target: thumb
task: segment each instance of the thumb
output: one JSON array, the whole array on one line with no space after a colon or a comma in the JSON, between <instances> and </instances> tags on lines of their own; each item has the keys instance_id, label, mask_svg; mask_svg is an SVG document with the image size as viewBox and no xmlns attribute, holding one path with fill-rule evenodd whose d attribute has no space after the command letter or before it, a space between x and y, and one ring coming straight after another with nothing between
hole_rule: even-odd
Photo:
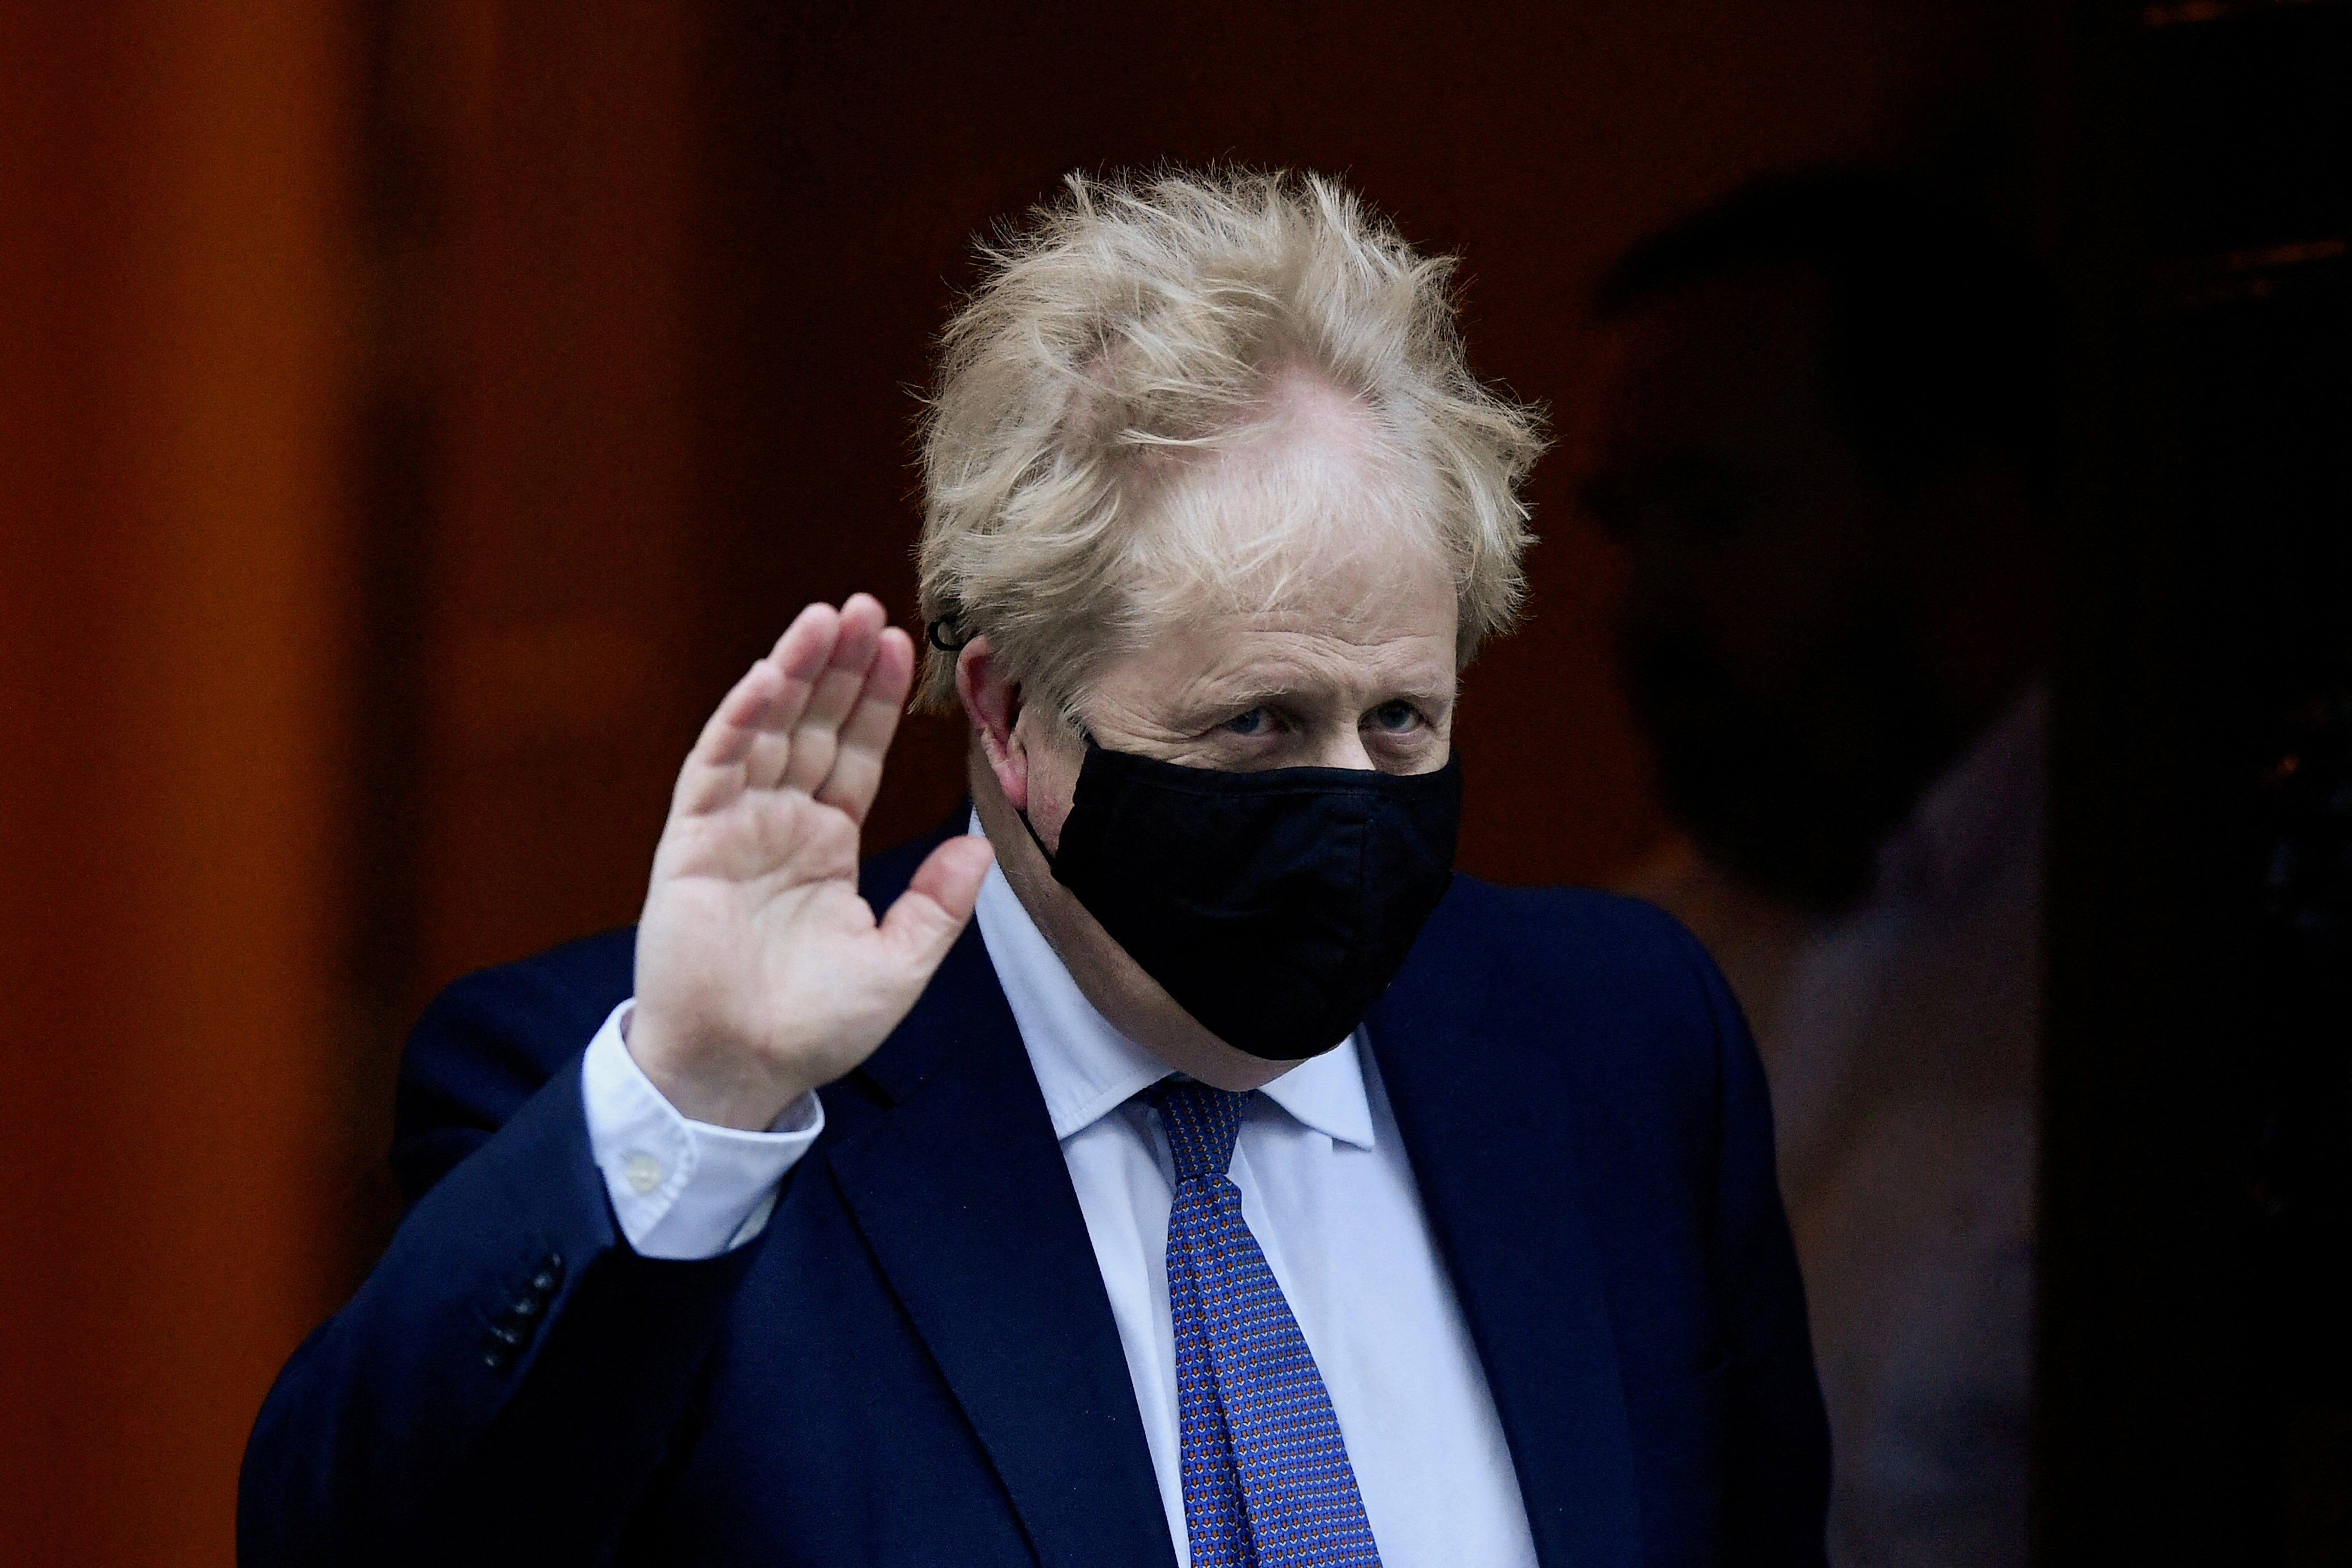
<instances>
[{"instance_id":1,"label":"thumb","mask_svg":"<svg viewBox=\"0 0 2352 1568\"><path fill-rule=\"evenodd\" d=\"M979 889L993 858L992 848L984 837L963 836L947 840L931 852L916 872L905 892L889 908L880 924L880 934L927 974L941 962L971 915Z\"/></svg>"}]
</instances>

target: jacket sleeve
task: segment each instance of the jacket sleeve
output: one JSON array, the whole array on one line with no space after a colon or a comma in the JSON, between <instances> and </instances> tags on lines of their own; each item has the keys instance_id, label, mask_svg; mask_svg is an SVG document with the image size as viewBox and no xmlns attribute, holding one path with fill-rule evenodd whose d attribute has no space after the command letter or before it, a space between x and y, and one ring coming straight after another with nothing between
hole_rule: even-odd
<instances>
[{"instance_id":1,"label":"jacket sleeve","mask_svg":"<svg viewBox=\"0 0 2352 1568\"><path fill-rule=\"evenodd\" d=\"M385 1255L349 1304L298 1349L265 1403L246 1455L238 1506L239 1561L249 1568L291 1564L610 1560L626 1526L682 1444L699 1370L758 1242L710 1260L665 1261L636 1257L618 1233L588 1141L577 1054L614 1000L545 959L463 981L436 1003L412 1037L404 1062L394 1165L413 1203Z\"/></svg>"},{"instance_id":2,"label":"jacket sleeve","mask_svg":"<svg viewBox=\"0 0 2352 1568\"><path fill-rule=\"evenodd\" d=\"M1713 1237L1724 1332L1730 1354L1726 1405L1722 1538L1725 1563L1767 1568L1819 1568L1824 1563L1831 1443L1812 1353L1802 1282L1778 1185L1770 1102L1762 1065L1740 1009L1704 948L1678 925L1675 932L1704 994L1716 1029L1718 1097Z\"/></svg>"}]
</instances>

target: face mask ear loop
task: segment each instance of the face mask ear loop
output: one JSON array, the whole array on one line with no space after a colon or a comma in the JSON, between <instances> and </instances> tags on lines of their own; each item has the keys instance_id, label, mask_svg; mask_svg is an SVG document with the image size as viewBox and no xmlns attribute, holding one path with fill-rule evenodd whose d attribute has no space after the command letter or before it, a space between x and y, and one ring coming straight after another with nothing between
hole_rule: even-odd
<instances>
[{"instance_id":1,"label":"face mask ear loop","mask_svg":"<svg viewBox=\"0 0 2352 1568\"><path fill-rule=\"evenodd\" d=\"M1033 841L1050 869L1054 868L1055 857L1045 846L1031 822L1026 811L1019 811L1016 816Z\"/></svg>"},{"instance_id":2,"label":"face mask ear loop","mask_svg":"<svg viewBox=\"0 0 2352 1568\"><path fill-rule=\"evenodd\" d=\"M1055 865L1056 857L1045 845L1024 810L1015 814L1051 870ZM1078 731L1086 748L1090 752L1101 750L1096 739L1085 725L1079 724Z\"/></svg>"}]
</instances>

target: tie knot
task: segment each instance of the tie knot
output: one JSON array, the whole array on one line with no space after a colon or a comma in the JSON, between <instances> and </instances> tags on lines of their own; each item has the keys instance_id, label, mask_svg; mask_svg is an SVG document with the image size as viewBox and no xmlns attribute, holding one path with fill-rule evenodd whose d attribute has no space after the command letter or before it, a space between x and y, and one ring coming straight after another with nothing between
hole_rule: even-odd
<instances>
[{"instance_id":1,"label":"tie knot","mask_svg":"<svg viewBox=\"0 0 2352 1568\"><path fill-rule=\"evenodd\" d=\"M1145 1091L1147 1099L1160 1110L1169 1140L1178 1184L1203 1175L1224 1175L1230 1165L1246 1095L1188 1080L1165 1079Z\"/></svg>"}]
</instances>

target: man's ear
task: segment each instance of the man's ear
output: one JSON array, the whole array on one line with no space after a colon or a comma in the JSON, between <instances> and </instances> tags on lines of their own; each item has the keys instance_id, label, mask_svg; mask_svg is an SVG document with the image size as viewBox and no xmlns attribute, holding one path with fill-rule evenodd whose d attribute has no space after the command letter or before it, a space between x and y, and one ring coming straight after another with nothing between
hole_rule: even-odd
<instances>
[{"instance_id":1,"label":"man's ear","mask_svg":"<svg viewBox=\"0 0 2352 1568\"><path fill-rule=\"evenodd\" d=\"M1010 805L1016 813L1027 810L1029 761L1024 745L1013 735L1023 708L1021 689L1003 676L987 636L974 637L959 653L955 670L957 692L992 772Z\"/></svg>"}]
</instances>

